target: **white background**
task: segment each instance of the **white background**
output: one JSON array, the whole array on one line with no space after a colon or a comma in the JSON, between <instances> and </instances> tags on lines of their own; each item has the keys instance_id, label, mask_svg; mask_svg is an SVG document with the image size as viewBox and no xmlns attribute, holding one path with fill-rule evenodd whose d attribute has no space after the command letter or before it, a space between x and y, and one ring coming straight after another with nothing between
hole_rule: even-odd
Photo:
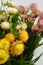
<instances>
[{"instance_id":1,"label":"white background","mask_svg":"<svg viewBox=\"0 0 43 65\"><path fill-rule=\"evenodd\" d=\"M38 7L38 10L39 8L42 12L43 10L43 0L14 0L14 2L18 5L23 5L28 6L32 3L36 3ZM43 46L39 47L35 52L35 57L34 58L38 56L42 51L43 53ZM40 59L36 62L36 65L43 65L43 54ZM40 41L43 42L43 39Z\"/></svg>"}]
</instances>

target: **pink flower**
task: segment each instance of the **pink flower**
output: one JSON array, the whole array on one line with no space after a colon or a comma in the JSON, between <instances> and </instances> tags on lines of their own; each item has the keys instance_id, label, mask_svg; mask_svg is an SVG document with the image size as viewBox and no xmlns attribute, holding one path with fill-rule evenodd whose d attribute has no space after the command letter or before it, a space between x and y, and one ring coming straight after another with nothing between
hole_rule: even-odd
<instances>
[{"instance_id":1,"label":"pink flower","mask_svg":"<svg viewBox=\"0 0 43 65\"><path fill-rule=\"evenodd\" d=\"M37 17L36 16L35 13L32 13L31 16L33 18Z\"/></svg>"},{"instance_id":2,"label":"pink flower","mask_svg":"<svg viewBox=\"0 0 43 65\"><path fill-rule=\"evenodd\" d=\"M38 22L38 25L41 29L43 26L43 19L40 19Z\"/></svg>"},{"instance_id":3,"label":"pink flower","mask_svg":"<svg viewBox=\"0 0 43 65\"><path fill-rule=\"evenodd\" d=\"M24 11L26 14L29 10L29 8L28 7L24 7Z\"/></svg>"},{"instance_id":4,"label":"pink flower","mask_svg":"<svg viewBox=\"0 0 43 65\"><path fill-rule=\"evenodd\" d=\"M41 11L40 10L36 10L35 13L38 17L39 16L41 15Z\"/></svg>"},{"instance_id":5,"label":"pink flower","mask_svg":"<svg viewBox=\"0 0 43 65\"><path fill-rule=\"evenodd\" d=\"M20 12L24 12L24 6L20 5L18 8Z\"/></svg>"},{"instance_id":6,"label":"pink flower","mask_svg":"<svg viewBox=\"0 0 43 65\"><path fill-rule=\"evenodd\" d=\"M33 25L32 28L32 32L35 33L35 34L39 32L39 28L38 25Z\"/></svg>"},{"instance_id":7,"label":"pink flower","mask_svg":"<svg viewBox=\"0 0 43 65\"><path fill-rule=\"evenodd\" d=\"M43 18L43 12L40 17L41 18Z\"/></svg>"},{"instance_id":8,"label":"pink flower","mask_svg":"<svg viewBox=\"0 0 43 65\"><path fill-rule=\"evenodd\" d=\"M37 9L37 5L35 3L31 3L30 8L30 9L35 10Z\"/></svg>"},{"instance_id":9,"label":"pink flower","mask_svg":"<svg viewBox=\"0 0 43 65\"><path fill-rule=\"evenodd\" d=\"M21 14L20 17L23 18L27 18L28 15L26 14Z\"/></svg>"},{"instance_id":10,"label":"pink flower","mask_svg":"<svg viewBox=\"0 0 43 65\"><path fill-rule=\"evenodd\" d=\"M29 18L28 19L29 22L33 22L33 18L31 17Z\"/></svg>"}]
</instances>

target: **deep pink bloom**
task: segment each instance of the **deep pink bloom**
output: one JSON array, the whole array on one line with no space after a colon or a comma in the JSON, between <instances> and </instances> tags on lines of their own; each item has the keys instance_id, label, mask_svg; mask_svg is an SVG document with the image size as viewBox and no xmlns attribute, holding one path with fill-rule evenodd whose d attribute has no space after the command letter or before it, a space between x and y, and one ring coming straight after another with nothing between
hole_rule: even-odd
<instances>
[{"instance_id":1,"label":"deep pink bloom","mask_svg":"<svg viewBox=\"0 0 43 65\"><path fill-rule=\"evenodd\" d=\"M39 16L41 15L41 11L40 10L36 10L35 13L38 17Z\"/></svg>"},{"instance_id":2,"label":"deep pink bloom","mask_svg":"<svg viewBox=\"0 0 43 65\"><path fill-rule=\"evenodd\" d=\"M43 18L43 14L42 12L40 18Z\"/></svg>"},{"instance_id":3,"label":"deep pink bloom","mask_svg":"<svg viewBox=\"0 0 43 65\"><path fill-rule=\"evenodd\" d=\"M26 14L21 14L20 17L23 18L27 18L28 15Z\"/></svg>"},{"instance_id":4,"label":"deep pink bloom","mask_svg":"<svg viewBox=\"0 0 43 65\"><path fill-rule=\"evenodd\" d=\"M43 19L40 19L38 22L38 25L41 29L43 26Z\"/></svg>"},{"instance_id":5,"label":"deep pink bloom","mask_svg":"<svg viewBox=\"0 0 43 65\"><path fill-rule=\"evenodd\" d=\"M18 8L20 12L24 12L24 6L20 5Z\"/></svg>"},{"instance_id":6,"label":"deep pink bloom","mask_svg":"<svg viewBox=\"0 0 43 65\"><path fill-rule=\"evenodd\" d=\"M31 3L30 8L30 9L35 10L37 9L37 5L35 3Z\"/></svg>"},{"instance_id":7,"label":"deep pink bloom","mask_svg":"<svg viewBox=\"0 0 43 65\"><path fill-rule=\"evenodd\" d=\"M38 25L33 25L32 28L32 32L35 33L35 34L39 32L39 28Z\"/></svg>"}]
</instances>

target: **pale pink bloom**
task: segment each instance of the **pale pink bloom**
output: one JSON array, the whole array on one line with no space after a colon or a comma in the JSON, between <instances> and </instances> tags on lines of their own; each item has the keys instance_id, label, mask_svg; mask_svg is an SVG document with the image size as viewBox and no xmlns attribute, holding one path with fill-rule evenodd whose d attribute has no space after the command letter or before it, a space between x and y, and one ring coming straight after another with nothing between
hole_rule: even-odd
<instances>
[{"instance_id":1,"label":"pale pink bloom","mask_svg":"<svg viewBox=\"0 0 43 65\"><path fill-rule=\"evenodd\" d=\"M30 9L35 10L37 9L37 5L35 3L31 3L30 8Z\"/></svg>"},{"instance_id":2,"label":"pale pink bloom","mask_svg":"<svg viewBox=\"0 0 43 65\"><path fill-rule=\"evenodd\" d=\"M27 18L28 15L26 14L21 14L20 17L23 18Z\"/></svg>"},{"instance_id":3,"label":"pale pink bloom","mask_svg":"<svg viewBox=\"0 0 43 65\"><path fill-rule=\"evenodd\" d=\"M24 6L20 5L19 7L18 5L18 8L20 12L24 12Z\"/></svg>"},{"instance_id":4,"label":"pale pink bloom","mask_svg":"<svg viewBox=\"0 0 43 65\"><path fill-rule=\"evenodd\" d=\"M29 18L28 19L29 22L33 22L33 18L31 17Z\"/></svg>"},{"instance_id":5,"label":"pale pink bloom","mask_svg":"<svg viewBox=\"0 0 43 65\"><path fill-rule=\"evenodd\" d=\"M28 7L24 7L24 11L26 14L29 10L29 8Z\"/></svg>"},{"instance_id":6,"label":"pale pink bloom","mask_svg":"<svg viewBox=\"0 0 43 65\"><path fill-rule=\"evenodd\" d=\"M32 18L36 17L35 13L32 13L31 16Z\"/></svg>"},{"instance_id":7,"label":"pale pink bloom","mask_svg":"<svg viewBox=\"0 0 43 65\"><path fill-rule=\"evenodd\" d=\"M38 17L39 16L41 15L41 11L40 10L36 10L35 13Z\"/></svg>"}]
</instances>

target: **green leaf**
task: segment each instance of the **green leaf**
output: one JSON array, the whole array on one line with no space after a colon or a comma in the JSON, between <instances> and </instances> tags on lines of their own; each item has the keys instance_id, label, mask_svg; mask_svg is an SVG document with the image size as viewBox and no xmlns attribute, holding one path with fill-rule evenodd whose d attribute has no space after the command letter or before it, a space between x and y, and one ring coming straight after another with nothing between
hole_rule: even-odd
<instances>
[{"instance_id":1,"label":"green leaf","mask_svg":"<svg viewBox=\"0 0 43 65\"><path fill-rule=\"evenodd\" d=\"M43 45L43 43L39 44L37 44L36 47L37 48Z\"/></svg>"},{"instance_id":2,"label":"green leaf","mask_svg":"<svg viewBox=\"0 0 43 65\"><path fill-rule=\"evenodd\" d=\"M0 14L1 14L6 11L3 10L0 10Z\"/></svg>"}]
</instances>

